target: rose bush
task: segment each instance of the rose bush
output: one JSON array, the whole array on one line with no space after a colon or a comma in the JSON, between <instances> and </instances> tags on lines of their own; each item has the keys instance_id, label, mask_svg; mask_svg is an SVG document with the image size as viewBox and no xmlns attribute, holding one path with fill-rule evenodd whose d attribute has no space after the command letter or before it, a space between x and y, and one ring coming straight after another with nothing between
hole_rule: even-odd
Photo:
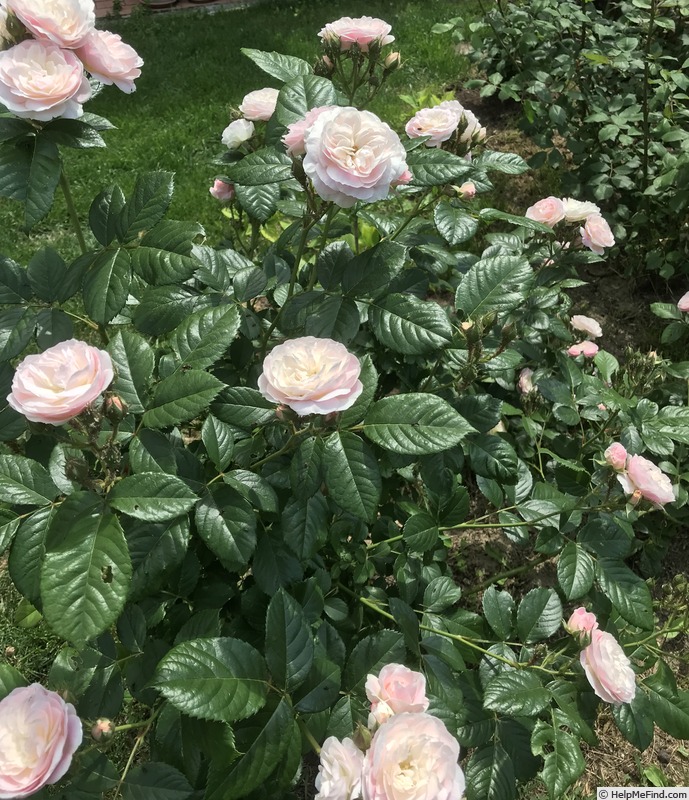
<instances>
[{"instance_id":1,"label":"rose bush","mask_svg":"<svg viewBox=\"0 0 689 800\"><path fill-rule=\"evenodd\" d=\"M492 179L527 171L519 155L494 151L466 110L453 136L433 149L405 139L371 112L361 111L391 75L384 34L364 51L328 37L315 68L299 59L248 49L247 55L281 83L267 123L220 156L228 239L214 248L200 225L168 219L174 176L159 172L139 176L128 195L115 185L98 194L88 211L89 237L75 227L82 254L69 263L45 246L26 265L0 258L0 376L8 402L0 411L0 551L22 600L22 619L40 617L62 645L42 683L71 702L94 742L77 753L57 792L82 800L155 794L177 800L299 796L316 781L319 799L483 798L499 791L505 800L537 776L553 799L561 797L586 769L582 740L594 746L601 703L622 736L640 751L650 746L656 724L672 737L687 738L685 696L675 680L662 643L682 635L683 619L655 605L647 579L659 574L673 529L687 525L687 367L656 352L615 354L590 341L573 342L582 322L570 293L601 256L580 240L578 226L597 214L585 198L547 201L565 215L554 224L490 207ZM72 749L18 748L0 719L2 752L40 766L37 786ZM478 576L465 559L474 548L490 564L476 529L510 544L510 556ZM0 664L0 698L26 682L18 662ZM39 129L26 122L49 150L52 121ZM309 749L321 753L319 775L309 773ZM686 327L675 303L657 310Z\"/></svg>"}]
</instances>

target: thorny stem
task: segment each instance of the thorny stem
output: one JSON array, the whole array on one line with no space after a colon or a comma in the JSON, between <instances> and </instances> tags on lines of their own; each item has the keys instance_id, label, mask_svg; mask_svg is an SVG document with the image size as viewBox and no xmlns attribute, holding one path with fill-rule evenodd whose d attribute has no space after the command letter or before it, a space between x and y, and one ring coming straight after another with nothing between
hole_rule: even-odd
<instances>
[{"instance_id":1,"label":"thorny stem","mask_svg":"<svg viewBox=\"0 0 689 800\"><path fill-rule=\"evenodd\" d=\"M84 254L88 252L88 248L86 244L76 208L63 164L60 171L60 177L59 181L65 200L70 219L80 247L81 253Z\"/></svg>"},{"instance_id":2,"label":"thorny stem","mask_svg":"<svg viewBox=\"0 0 689 800\"><path fill-rule=\"evenodd\" d=\"M650 51L654 27L656 8L656 0L651 0L647 35L644 48L644 80L642 100L643 128L644 133L643 144L642 169L642 191L648 187L649 154L650 136L649 107L650 56Z\"/></svg>"},{"instance_id":3,"label":"thorny stem","mask_svg":"<svg viewBox=\"0 0 689 800\"><path fill-rule=\"evenodd\" d=\"M463 597L471 596L480 592L499 581L528 571L554 558L556 555L542 556L518 567L495 574L488 579L462 592Z\"/></svg>"}]
</instances>

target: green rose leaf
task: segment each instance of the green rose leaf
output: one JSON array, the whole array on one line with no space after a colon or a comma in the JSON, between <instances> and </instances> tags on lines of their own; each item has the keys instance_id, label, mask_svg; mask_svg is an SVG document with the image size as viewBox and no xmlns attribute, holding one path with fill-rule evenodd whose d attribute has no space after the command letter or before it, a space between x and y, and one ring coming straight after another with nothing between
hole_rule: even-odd
<instances>
[{"instance_id":1,"label":"green rose leaf","mask_svg":"<svg viewBox=\"0 0 689 800\"><path fill-rule=\"evenodd\" d=\"M313 638L302 608L299 603L282 589L278 589L268 607L266 619L265 658L273 680L282 688L291 693L306 680L312 665L315 651Z\"/></svg>"},{"instance_id":2,"label":"green rose leaf","mask_svg":"<svg viewBox=\"0 0 689 800\"><path fill-rule=\"evenodd\" d=\"M300 74L288 81L282 88L278 96L275 114L278 120L282 125L286 126L303 119L309 110L317 107L338 105L337 93L332 82L326 78L310 74Z\"/></svg>"},{"instance_id":3,"label":"green rose leaf","mask_svg":"<svg viewBox=\"0 0 689 800\"><path fill-rule=\"evenodd\" d=\"M621 562L610 558L599 558L596 566L597 580L603 592L613 604L623 618L644 630L653 630L653 604L649 588L645 582L628 567Z\"/></svg>"},{"instance_id":4,"label":"green rose leaf","mask_svg":"<svg viewBox=\"0 0 689 800\"><path fill-rule=\"evenodd\" d=\"M172 346L180 362L186 366L198 369L204 369L210 366L223 356L239 331L240 317L238 310L234 305L223 305L202 309L193 313L171 334Z\"/></svg>"},{"instance_id":5,"label":"green rose leaf","mask_svg":"<svg viewBox=\"0 0 689 800\"><path fill-rule=\"evenodd\" d=\"M411 355L434 352L439 357L437 351L448 345L452 338L452 328L447 316L437 303L430 301L424 301L412 295L398 294L391 294L369 305L369 319L375 336L384 345L397 352Z\"/></svg>"},{"instance_id":6,"label":"green rose leaf","mask_svg":"<svg viewBox=\"0 0 689 800\"><path fill-rule=\"evenodd\" d=\"M69 496L52 522L41 574L40 588L46 620L55 633L81 646L107 629L118 617L125 605L132 573L132 567L125 537L117 517L103 508L97 496L83 492Z\"/></svg>"},{"instance_id":7,"label":"green rose leaf","mask_svg":"<svg viewBox=\"0 0 689 800\"><path fill-rule=\"evenodd\" d=\"M570 600L577 599L585 595L592 588L595 572L595 565L593 559L581 546L574 542L568 542L560 553L557 568L558 580L566 598Z\"/></svg>"},{"instance_id":8,"label":"green rose leaf","mask_svg":"<svg viewBox=\"0 0 689 800\"><path fill-rule=\"evenodd\" d=\"M232 638L209 638L183 642L169 651L159 664L153 679L153 685L178 709L189 716L224 722L231 722L249 717L263 707L268 693L268 678L265 663L260 653L246 642Z\"/></svg>"},{"instance_id":9,"label":"green rose leaf","mask_svg":"<svg viewBox=\"0 0 689 800\"><path fill-rule=\"evenodd\" d=\"M83 292L84 306L91 319L102 324L107 324L124 308L130 290L132 275L130 255L129 251L121 248L101 252L95 259L89 268L84 279Z\"/></svg>"},{"instance_id":10,"label":"green rose leaf","mask_svg":"<svg viewBox=\"0 0 689 800\"><path fill-rule=\"evenodd\" d=\"M58 494L58 490L53 482L47 469L32 459L16 455L0 455L0 500L11 504L22 505L43 506L51 502Z\"/></svg>"},{"instance_id":11,"label":"green rose leaf","mask_svg":"<svg viewBox=\"0 0 689 800\"><path fill-rule=\"evenodd\" d=\"M162 522L178 516L190 510L198 499L195 493L180 478L161 472L147 472L126 477L117 483L108 496L109 505L114 508L134 518L154 522Z\"/></svg>"},{"instance_id":12,"label":"green rose leaf","mask_svg":"<svg viewBox=\"0 0 689 800\"><path fill-rule=\"evenodd\" d=\"M536 642L549 637L559 629L563 614L561 602L555 590L539 587L528 592L519 605L517 612L517 629L520 639L526 643Z\"/></svg>"},{"instance_id":13,"label":"green rose leaf","mask_svg":"<svg viewBox=\"0 0 689 800\"><path fill-rule=\"evenodd\" d=\"M289 81L295 77L309 75L313 72L309 63L297 57L282 54L275 52L270 52L249 48L241 48L241 52L250 59L262 70L273 77L285 82Z\"/></svg>"},{"instance_id":14,"label":"green rose leaf","mask_svg":"<svg viewBox=\"0 0 689 800\"><path fill-rule=\"evenodd\" d=\"M342 508L366 521L373 521L380 501L382 483L377 460L370 448L360 437L350 431L334 432L325 442L323 453L323 463L325 470L325 481L330 495Z\"/></svg>"},{"instance_id":15,"label":"green rose leaf","mask_svg":"<svg viewBox=\"0 0 689 800\"><path fill-rule=\"evenodd\" d=\"M205 411L219 392L225 385L212 375L199 369L193 369L186 372L176 373L160 382L155 389L152 402L143 416L143 424L152 428L162 428L188 421Z\"/></svg>"},{"instance_id":16,"label":"green rose leaf","mask_svg":"<svg viewBox=\"0 0 689 800\"><path fill-rule=\"evenodd\" d=\"M386 397L378 401L371 406L364 421L364 432L369 439L386 450L403 454L423 455L440 452L456 445L475 430L446 401L433 395L420 393L410 393Z\"/></svg>"},{"instance_id":17,"label":"green rose leaf","mask_svg":"<svg viewBox=\"0 0 689 800\"><path fill-rule=\"evenodd\" d=\"M285 181L292 177L292 160L287 155L272 148L263 148L246 156L240 161L226 167L225 171L228 179L232 182L247 186L257 186Z\"/></svg>"},{"instance_id":18,"label":"green rose leaf","mask_svg":"<svg viewBox=\"0 0 689 800\"><path fill-rule=\"evenodd\" d=\"M535 716L548 707L551 698L550 693L541 683L535 673L521 670L506 670L489 680L484 690L484 708L512 716Z\"/></svg>"},{"instance_id":19,"label":"green rose leaf","mask_svg":"<svg viewBox=\"0 0 689 800\"><path fill-rule=\"evenodd\" d=\"M182 773L165 763L148 762L130 770L122 787L122 794L123 800L187 800L193 795L194 790Z\"/></svg>"},{"instance_id":20,"label":"green rose leaf","mask_svg":"<svg viewBox=\"0 0 689 800\"><path fill-rule=\"evenodd\" d=\"M511 256L501 255L482 259L476 262L462 279L456 294L456 306L463 311L468 319L475 319L490 312L503 313L513 310L522 303L533 281L533 272L527 260L520 256Z\"/></svg>"},{"instance_id":21,"label":"green rose leaf","mask_svg":"<svg viewBox=\"0 0 689 800\"><path fill-rule=\"evenodd\" d=\"M470 240L478 230L478 220L463 209L455 207L449 201L442 201L436 207L434 213L434 220L437 230L450 246L454 246Z\"/></svg>"},{"instance_id":22,"label":"green rose leaf","mask_svg":"<svg viewBox=\"0 0 689 800\"><path fill-rule=\"evenodd\" d=\"M155 361L153 350L143 337L130 330L123 330L116 333L111 339L107 347L115 368L115 378L112 388L127 404L132 413L144 413L147 391L153 373Z\"/></svg>"}]
</instances>

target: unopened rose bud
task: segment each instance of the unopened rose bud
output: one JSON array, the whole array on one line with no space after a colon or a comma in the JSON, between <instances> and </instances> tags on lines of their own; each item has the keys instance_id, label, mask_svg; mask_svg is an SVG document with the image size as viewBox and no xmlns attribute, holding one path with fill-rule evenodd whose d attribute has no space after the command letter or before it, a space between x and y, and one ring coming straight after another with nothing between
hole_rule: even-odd
<instances>
[{"instance_id":1,"label":"unopened rose bud","mask_svg":"<svg viewBox=\"0 0 689 800\"><path fill-rule=\"evenodd\" d=\"M636 489L633 493L628 499L628 503L633 506L635 506L642 500L643 495L640 489Z\"/></svg>"},{"instance_id":2,"label":"unopened rose bud","mask_svg":"<svg viewBox=\"0 0 689 800\"><path fill-rule=\"evenodd\" d=\"M326 77L330 77L334 71L334 63L326 54L315 63L314 72L317 76Z\"/></svg>"},{"instance_id":3,"label":"unopened rose bud","mask_svg":"<svg viewBox=\"0 0 689 800\"><path fill-rule=\"evenodd\" d=\"M14 646L7 646L5 649L5 657L9 659L14 657L16 653L16 650Z\"/></svg>"},{"instance_id":4,"label":"unopened rose bud","mask_svg":"<svg viewBox=\"0 0 689 800\"><path fill-rule=\"evenodd\" d=\"M394 52L385 57L384 63L385 71L390 72L397 70L401 65L401 58L399 52Z\"/></svg>"},{"instance_id":5,"label":"unopened rose bud","mask_svg":"<svg viewBox=\"0 0 689 800\"><path fill-rule=\"evenodd\" d=\"M625 448L621 443L617 442L609 446L604 453L604 458L607 464L617 471L625 470L628 454Z\"/></svg>"},{"instance_id":6,"label":"unopened rose bud","mask_svg":"<svg viewBox=\"0 0 689 800\"><path fill-rule=\"evenodd\" d=\"M463 198L461 199L469 200L474 198L476 194L476 188L474 182L466 182L458 187L458 194Z\"/></svg>"},{"instance_id":7,"label":"unopened rose bud","mask_svg":"<svg viewBox=\"0 0 689 800\"><path fill-rule=\"evenodd\" d=\"M461 329L465 332L469 331L474 325L473 321L469 320L470 321L462 322L460 325Z\"/></svg>"},{"instance_id":8,"label":"unopened rose bud","mask_svg":"<svg viewBox=\"0 0 689 800\"><path fill-rule=\"evenodd\" d=\"M106 741L112 738L115 733L115 724L110 719L104 718L99 718L94 724L91 729L91 736L96 741Z\"/></svg>"},{"instance_id":9,"label":"unopened rose bud","mask_svg":"<svg viewBox=\"0 0 689 800\"><path fill-rule=\"evenodd\" d=\"M532 379L534 372L531 368L526 367L521 370L518 381L518 388L521 394L528 394L534 391L535 389Z\"/></svg>"},{"instance_id":10,"label":"unopened rose bud","mask_svg":"<svg viewBox=\"0 0 689 800\"><path fill-rule=\"evenodd\" d=\"M121 422L126 416L129 410L125 401L117 395L113 395L106 397L104 404L104 413L111 422Z\"/></svg>"},{"instance_id":11,"label":"unopened rose bud","mask_svg":"<svg viewBox=\"0 0 689 800\"><path fill-rule=\"evenodd\" d=\"M225 182L219 179L215 179L213 186L209 189L209 193L217 200L221 202L231 202L235 196L235 190L233 184Z\"/></svg>"}]
</instances>

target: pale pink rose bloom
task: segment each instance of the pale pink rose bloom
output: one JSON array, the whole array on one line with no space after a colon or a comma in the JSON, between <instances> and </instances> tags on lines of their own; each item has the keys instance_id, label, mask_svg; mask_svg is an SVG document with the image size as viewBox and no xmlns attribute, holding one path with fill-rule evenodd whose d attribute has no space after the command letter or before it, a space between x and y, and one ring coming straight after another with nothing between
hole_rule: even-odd
<instances>
[{"instance_id":1,"label":"pale pink rose bloom","mask_svg":"<svg viewBox=\"0 0 689 800\"><path fill-rule=\"evenodd\" d=\"M581 201L571 198L563 198L562 201L564 206L565 216L565 221L570 222L584 221L590 214L600 214L600 208L592 202Z\"/></svg>"},{"instance_id":2,"label":"pale pink rose bloom","mask_svg":"<svg viewBox=\"0 0 689 800\"><path fill-rule=\"evenodd\" d=\"M344 208L352 207L357 201L371 202L387 198L391 188L399 182L408 170L406 162L406 152L398 136L390 127L371 112L346 107L332 109L321 114L307 133L305 140L306 153L303 163L304 171L311 180L315 190L322 199L332 201Z\"/></svg>"},{"instance_id":3,"label":"pale pink rose bloom","mask_svg":"<svg viewBox=\"0 0 689 800\"><path fill-rule=\"evenodd\" d=\"M565 626L568 631L572 634L578 633L581 634L589 634L594 630L598 629L599 625L595 614L589 612L583 607L579 607L573 612Z\"/></svg>"},{"instance_id":4,"label":"pale pink rose bloom","mask_svg":"<svg viewBox=\"0 0 689 800\"><path fill-rule=\"evenodd\" d=\"M239 110L247 121L268 121L272 116L275 110L279 93L279 89L269 88L265 88L248 93L244 98L239 106Z\"/></svg>"},{"instance_id":5,"label":"pale pink rose bloom","mask_svg":"<svg viewBox=\"0 0 689 800\"><path fill-rule=\"evenodd\" d=\"M19 117L42 121L46 121L59 117L75 119L83 114L82 104L91 96L91 89L80 61L73 53L48 42L32 40L26 40L0 53L0 101L11 112Z\"/></svg>"},{"instance_id":6,"label":"pale pink rose bloom","mask_svg":"<svg viewBox=\"0 0 689 800\"><path fill-rule=\"evenodd\" d=\"M618 480L627 494L633 495L638 492L642 496L654 504L661 505L673 502L675 498L671 480L658 466L651 461L639 455L633 455L628 458L626 466L626 472L618 475Z\"/></svg>"},{"instance_id":7,"label":"pale pink rose bloom","mask_svg":"<svg viewBox=\"0 0 689 800\"><path fill-rule=\"evenodd\" d=\"M361 794L361 779L364 755L349 737L341 741L332 736L324 741L320 754L320 762L315 783L317 794L314 800L357 800Z\"/></svg>"},{"instance_id":8,"label":"pale pink rose bloom","mask_svg":"<svg viewBox=\"0 0 689 800\"><path fill-rule=\"evenodd\" d=\"M610 445L604 452L604 458L607 464L616 470L620 471L625 469L628 454L625 447L620 443L617 442Z\"/></svg>"},{"instance_id":9,"label":"pale pink rose bloom","mask_svg":"<svg viewBox=\"0 0 689 800\"><path fill-rule=\"evenodd\" d=\"M322 41L339 41L341 51L349 51L353 44L357 44L362 52L368 52L371 43L376 42L382 47L392 43L395 37L390 34L391 26L381 19L367 16L357 18L345 17L325 25L318 34Z\"/></svg>"},{"instance_id":10,"label":"pale pink rose bloom","mask_svg":"<svg viewBox=\"0 0 689 800\"><path fill-rule=\"evenodd\" d=\"M635 674L623 649L611 634L600 630L592 630L591 635L591 643L583 649L580 655L580 660L588 680L597 696L604 701L616 705L631 702L636 695L636 683Z\"/></svg>"},{"instance_id":11,"label":"pale pink rose bloom","mask_svg":"<svg viewBox=\"0 0 689 800\"><path fill-rule=\"evenodd\" d=\"M134 82L141 74L140 67L144 64L143 60L132 47L124 42L119 34L98 30L92 30L84 41L75 52L93 78L106 85L114 85L125 93L133 93L136 89Z\"/></svg>"},{"instance_id":12,"label":"pale pink rose bloom","mask_svg":"<svg viewBox=\"0 0 689 800\"><path fill-rule=\"evenodd\" d=\"M603 254L605 248L614 246L615 240L611 230L606 220L599 214L591 214L586 219L583 227L580 228L580 233L583 245L599 255Z\"/></svg>"},{"instance_id":13,"label":"pale pink rose bloom","mask_svg":"<svg viewBox=\"0 0 689 800\"><path fill-rule=\"evenodd\" d=\"M425 694L426 684L425 676L421 673L413 671L403 665L393 663L383 667L378 676L368 675L365 685L365 689L367 697L371 703L371 716L376 724L381 724L394 714L405 712L425 712L429 705L429 701Z\"/></svg>"},{"instance_id":14,"label":"pale pink rose bloom","mask_svg":"<svg viewBox=\"0 0 689 800\"><path fill-rule=\"evenodd\" d=\"M570 320L570 324L574 329L587 334L593 338L598 338L602 336L603 332L601 326L595 319L582 315L573 315Z\"/></svg>"},{"instance_id":15,"label":"pale pink rose bloom","mask_svg":"<svg viewBox=\"0 0 689 800\"><path fill-rule=\"evenodd\" d=\"M300 156L305 153L305 139L306 135L318 117L325 112L338 107L335 106L321 106L309 110L303 119L289 125L286 133L282 138L283 143L285 144L287 153L293 157Z\"/></svg>"},{"instance_id":16,"label":"pale pink rose bloom","mask_svg":"<svg viewBox=\"0 0 689 800\"><path fill-rule=\"evenodd\" d=\"M7 399L10 406L31 421L59 425L77 416L109 386L114 377L112 361L107 352L72 338L51 347L41 353L26 356L17 368L12 384L12 390Z\"/></svg>"},{"instance_id":17,"label":"pale pink rose bloom","mask_svg":"<svg viewBox=\"0 0 689 800\"><path fill-rule=\"evenodd\" d=\"M7 6L37 39L48 40L63 48L72 49L79 47L95 26L95 8L93 0L6 0Z\"/></svg>"},{"instance_id":18,"label":"pale pink rose bloom","mask_svg":"<svg viewBox=\"0 0 689 800\"><path fill-rule=\"evenodd\" d=\"M425 136L431 136L424 144L428 147L439 148L442 143L450 139L458 127L464 110L459 101L445 101L433 107L421 109L406 123L405 130L409 138L417 138Z\"/></svg>"},{"instance_id":19,"label":"pale pink rose bloom","mask_svg":"<svg viewBox=\"0 0 689 800\"><path fill-rule=\"evenodd\" d=\"M559 222L564 219L565 213L563 201L553 195L538 201L527 209L525 216L530 219L544 224L553 227Z\"/></svg>"},{"instance_id":20,"label":"pale pink rose bloom","mask_svg":"<svg viewBox=\"0 0 689 800\"><path fill-rule=\"evenodd\" d=\"M258 380L258 388L265 398L273 402L288 406L301 416L312 414L327 414L344 410L352 406L361 393L363 386L359 378L361 366L357 358L340 343L330 339L308 336L289 340L275 347L266 357L263 363L263 371Z\"/></svg>"},{"instance_id":21,"label":"pale pink rose bloom","mask_svg":"<svg viewBox=\"0 0 689 800\"><path fill-rule=\"evenodd\" d=\"M588 340L586 340L572 345L567 351L568 355L575 357L581 355L583 355L588 358L592 358L598 353L599 349L598 345Z\"/></svg>"},{"instance_id":22,"label":"pale pink rose bloom","mask_svg":"<svg viewBox=\"0 0 689 800\"><path fill-rule=\"evenodd\" d=\"M213 186L209 189L209 193L217 200L221 202L229 202L233 200L235 196L235 190L233 184L225 182L219 179L215 179Z\"/></svg>"},{"instance_id":23,"label":"pale pink rose bloom","mask_svg":"<svg viewBox=\"0 0 689 800\"><path fill-rule=\"evenodd\" d=\"M376 731L364 760L362 783L362 800L460 800L465 790L464 774L458 764L459 745L440 719L425 713L402 713L394 716Z\"/></svg>"},{"instance_id":24,"label":"pale pink rose bloom","mask_svg":"<svg viewBox=\"0 0 689 800\"><path fill-rule=\"evenodd\" d=\"M535 371L530 368L526 367L521 370L518 381L518 388L521 394L527 394L536 390L532 381L532 377Z\"/></svg>"},{"instance_id":25,"label":"pale pink rose bloom","mask_svg":"<svg viewBox=\"0 0 689 800\"><path fill-rule=\"evenodd\" d=\"M459 193L462 197L462 199L469 200L474 198L476 194L476 188L474 182L464 182L459 188Z\"/></svg>"},{"instance_id":26,"label":"pale pink rose bloom","mask_svg":"<svg viewBox=\"0 0 689 800\"><path fill-rule=\"evenodd\" d=\"M601 403L597 405L598 410L602 411L606 411L607 409L605 405Z\"/></svg>"},{"instance_id":27,"label":"pale pink rose bloom","mask_svg":"<svg viewBox=\"0 0 689 800\"><path fill-rule=\"evenodd\" d=\"M682 296L679 301L677 305L678 310L682 312L689 312L689 292L688 292Z\"/></svg>"},{"instance_id":28,"label":"pale pink rose bloom","mask_svg":"<svg viewBox=\"0 0 689 800\"><path fill-rule=\"evenodd\" d=\"M35 683L29 686L15 689L0 702L0 797L4 800L27 797L37 792L44 786L54 784L64 776L70 765L74 753L82 742L83 734L81 723L72 704L65 703L57 693L44 688L39 684Z\"/></svg>"},{"instance_id":29,"label":"pale pink rose bloom","mask_svg":"<svg viewBox=\"0 0 689 800\"><path fill-rule=\"evenodd\" d=\"M222 142L228 149L233 150L239 147L253 136L255 129L254 123L246 119L241 118L233 121L225 128L222 134Z\"/></svg>"}]
</instances>

